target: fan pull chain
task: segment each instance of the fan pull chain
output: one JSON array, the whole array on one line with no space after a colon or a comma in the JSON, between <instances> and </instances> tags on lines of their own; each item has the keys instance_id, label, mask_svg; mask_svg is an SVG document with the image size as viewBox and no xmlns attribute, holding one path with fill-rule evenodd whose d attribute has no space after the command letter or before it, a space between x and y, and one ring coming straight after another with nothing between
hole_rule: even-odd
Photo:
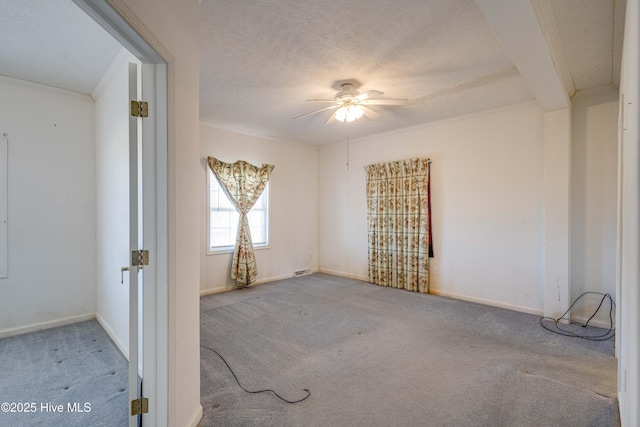
<instances>
[{"instance_id":1,"label":"fan pull chain","mask_svg":"<svg viewBox=\"0 0 640 427\"><path fill-rule=\"evenodd\" d=\"M347 137L346 152L347 156L346 163L346 167L348 171L349 169L349 144L350 140L349 129L349 122L347 122Z\"/></svg>"}]
</instances>

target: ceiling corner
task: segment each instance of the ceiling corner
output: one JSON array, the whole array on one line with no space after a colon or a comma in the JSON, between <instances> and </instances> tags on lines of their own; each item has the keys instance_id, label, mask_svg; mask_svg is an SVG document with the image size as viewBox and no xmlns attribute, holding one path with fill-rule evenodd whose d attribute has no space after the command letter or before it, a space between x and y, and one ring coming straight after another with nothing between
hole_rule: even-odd
<instances>
[{"instance_id":1,"label":"ceiling corner","mask_svg":"<svg viewBox=\"0 0 640 427\"><path fill-rule=\"evenodd\" d=\"M566 87L566 79L571 80L570 76L563 76L562 66L558 67L555 62L561 63L564 57L560 45L553 34L555 26L548 22L554 20L548 5L535 1L541 5L534 6L531 1L495 0L475 0L486 19L493 29L516 67L525 80L531 92L545 112L568 108L571 104L569 96L571 89ZM540 9L543 17L542 23L536 9ZM551 44L547 38L553 39ZM555 50L553 44L558 45Z\"/></svg>"},{"instance_id":2,"label":"ceiling corner","mask_svg":"<svg viewBox=\"0 0 640 427\"><path fill-rule=\"evenodd\" d=\"M560 37L551 5L549 0L532 0L532 5L536 14L540 28L546 40L555 68L565 87L567 94L571 97L575 94L576 90L571 75L563 47L561 43Z\"/></svg>"},{"instance_id":3,"label":"ceiling corner","mask_svg":"<svg viewBox=\"0 0 640 427\"><path fill-rule=\"evenodd\" d=\"M626 0L614 0L614 16L613 41L613 53L612 76L612 82L615 87L619 89L620 81L622 54L624 31L626 4Z\"/></svg>"}]
</instances>

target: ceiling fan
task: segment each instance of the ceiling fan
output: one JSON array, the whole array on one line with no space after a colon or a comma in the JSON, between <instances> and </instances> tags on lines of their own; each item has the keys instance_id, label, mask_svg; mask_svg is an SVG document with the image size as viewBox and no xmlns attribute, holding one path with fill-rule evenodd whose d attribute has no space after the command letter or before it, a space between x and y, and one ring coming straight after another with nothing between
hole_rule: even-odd
<instances>
[{"instance_id":1,"label":"ceiling fan","mask_svg":"<svg viewBox=\"0 0 640 427\"><path fill-rule=\"evenodd\" d=\"M379 113L368 107L370 105L405 105L409 101L406 99L388 99L376 98L384 93L373 89L372 90L362 93L354 89L352 83L344 83L340 86L342 90L335 94L334 99L313 99L307 100L313 102L321 102L332 103L334 105L295 117L294 120L309 116L323 111L332 110L336 110L324 124L328 124L336 120L344 122L351 122L358 119L364 115L374 119L379 117Z\"/></svg>"}]
</instances>

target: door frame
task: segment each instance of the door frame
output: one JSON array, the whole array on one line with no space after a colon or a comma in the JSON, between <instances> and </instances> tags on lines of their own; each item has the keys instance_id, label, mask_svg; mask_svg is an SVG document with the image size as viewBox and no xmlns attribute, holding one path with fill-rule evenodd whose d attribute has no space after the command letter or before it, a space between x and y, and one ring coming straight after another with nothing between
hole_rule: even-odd
<instances>
[{"instance_id":1,"label":"door frame","mask_svg":"<svg viewBox=\"0 0 640 427\"><path fill-rule=\"evenodd\" d=\"M169 398L169 380L170 337L169 318L170 307L169 266L169 125L169 112L173 109L170 93L173 71L173 57L124 3L120 0L72 0L77 5L142 62L142 91L144 100L149 103L149 117L142 121L142 142L143 234L144 248L150 252L149 266L144 267L144 286L142 294L143 323L142 328L143 339L142 347L144 374L144 396L149 399L149 413L143 415L143 425L167 426L172 407Z\"/></svg>"}]
</instances>

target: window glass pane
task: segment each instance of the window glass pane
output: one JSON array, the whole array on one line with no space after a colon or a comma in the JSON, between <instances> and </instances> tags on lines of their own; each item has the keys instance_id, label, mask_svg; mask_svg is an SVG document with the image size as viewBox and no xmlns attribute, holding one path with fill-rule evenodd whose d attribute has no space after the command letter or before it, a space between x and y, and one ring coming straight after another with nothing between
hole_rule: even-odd
<instances>
[{"instance_id":1,"label":"window glass pane","mask_svg":"<svg viewBox=\"0 0 640 427\"><path fill-rule=\"evenodd\" d=\"M214 174L209 169L209 198L210 216L209 245L212 250L231 247L235 246L239 215L232 203L228 198ZM268 242L268 190L269 186L267 185L263 193L247 216L254 245L266 245Z\"/></svg>"}]
</instances>

